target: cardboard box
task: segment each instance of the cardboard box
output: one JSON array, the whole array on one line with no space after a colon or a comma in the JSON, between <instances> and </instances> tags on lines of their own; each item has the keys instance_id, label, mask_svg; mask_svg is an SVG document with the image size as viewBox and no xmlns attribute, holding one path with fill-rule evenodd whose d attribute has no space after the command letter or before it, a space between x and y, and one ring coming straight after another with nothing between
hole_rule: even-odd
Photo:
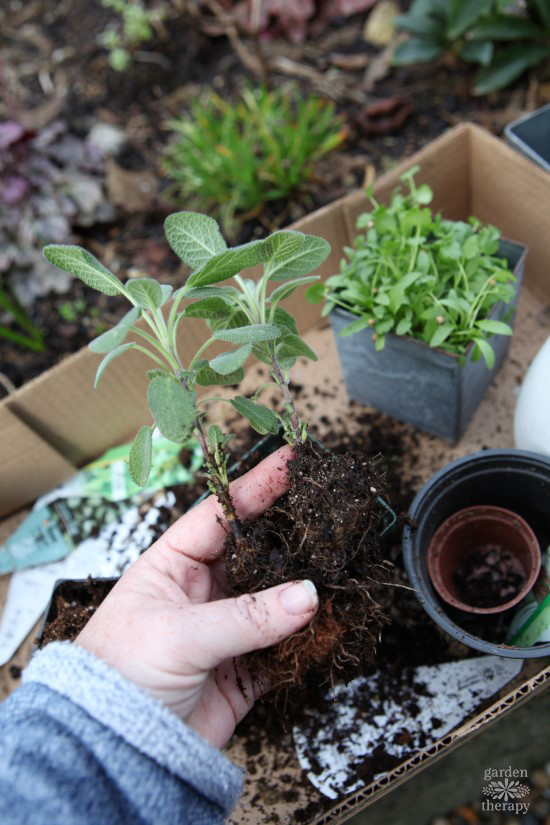
<instances>
[{"instance_id":1,"label":"cardboard box","mask_svg":"<svg viewBox=\"0 0 550 825\"><path fill-rule=\"evenodd\" d=\"M417 162L422 167L416 180L429 183L434 191L433 207L452 219L463 219L472 214L497 226L505 236L529 245L524 285L510 355L460 443L453 449L436 439L421 435L422 466L414 468L423 480L448 461L486 446L513 447L512 418L517 383L532 358L550 332L550 176L497 139L474 125L466 124L453 129L381 178L374 189L378 200L387 199L395 187L400 173ZM12 395L0 405L0 435L4 459L0 472L0 515L5 516L32 503L32 499L70 475L75 467L93 458L113 444L129 439L147 418L145 371L139 356L131 352L112 364L99 391L91 390L98 357L82 350ZM339 823L387 793L550 684L550 668L547 661L532 659L490 704L460 726L367 786L333 802L322 798L300 766L290 739L283 743L262 742L261 753L253 758L255 774L232 818L233 823ZM332 336L326 324L318 326L320 307L307 304L299 292L287 303L320 356L318 369L302 369L296 379L310 388L311 416L321 416L330 405L332 414L345 414L346 399ZM325 277L338 270L342 247L353 242L355 220L366 204L363 192L354 193L297 222L295 228L328 238L333 252L319 272ZM341 389L333 401L315 399L315 383L327 374ZM245 739L241 734L231 744L230 757L251 768ZM186 341L194 347L206 335L199 321L186 331ZM13 685L6 667L0 675L0 689L5 694ZM251 373L242 384L244 393L259 377ZM29 643L15 657L21 665L29 652ZM7 584L0 580L0 595ZM180 341L184 355L187 342ZM294 794L282 793L290 787Z\"/></svg>"}]
</instances>

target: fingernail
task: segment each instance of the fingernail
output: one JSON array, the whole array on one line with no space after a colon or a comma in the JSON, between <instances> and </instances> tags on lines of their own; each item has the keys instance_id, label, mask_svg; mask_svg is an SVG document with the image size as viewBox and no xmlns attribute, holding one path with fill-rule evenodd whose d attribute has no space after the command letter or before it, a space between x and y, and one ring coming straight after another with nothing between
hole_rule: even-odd
<instances>
[{"instance_id":1,"label":"fingernail","mask_svg":"<svg viewBox=\"0 0 550 825\"><path fill-rule=\"evenodd\" d=\"M309 612L317 607L318 603L318 598L317 591L314 584L309 580L305 580L293 584L283 590L280 594L280 601L285 611L290 614L297 615Z\"/></svg>"}]
</instances>

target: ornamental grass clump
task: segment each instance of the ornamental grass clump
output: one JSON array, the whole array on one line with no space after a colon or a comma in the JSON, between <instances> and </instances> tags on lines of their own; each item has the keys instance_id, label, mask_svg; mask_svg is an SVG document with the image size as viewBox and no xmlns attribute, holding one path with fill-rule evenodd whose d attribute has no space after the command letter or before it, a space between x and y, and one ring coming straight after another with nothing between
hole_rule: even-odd
<instances>
[{"instance_id":1,"label":"ornamental grass clump","mask_svg":"<svg viewBox=\"0 0 550 825\"><path fill-rule=\"evenodd\" d=\"M310 668L330 682L357 675L372 660L384 618L378 599L389 578L388 564L380 558L379 537L385 512L379 501L384 491L384 477L360 452L334 456L309 440L307 422L300 416L290 390L290 371L299 357L317 361L317 356L300 336L293 316L279 305L302 286L318 279L313 273L325 260L331 248L324 239L287 229L266 238L229 249L212 217L182 211L166 218L165 232L172 249L193 271L178 291L147 277L121 281L83 248L51 245L43 251L48 260L107 295L123 294L133 306L119 324L90 343L91 351L105 355L97 370L96 386L112 360L135 348L154 363L149 373L148 402L155 424L142 426L134 441L129 456L130 473L137 484L145 484L150 470L152 433L155 427L170 440L183 444L194 431L201 445L208 485L220 502L230 528L226 540L225 567L231 594L253 593L285 581L311 578L320 594L320 608L313 622L304 630L268 650L253 654L250 664L256 674L279 689L301 682ZM230 437L218 424L207 425L203 404L212 400L231 404L259 434L280 434L294 449L288 464L290 491L257 521L242 521L232 504L227 473ZM244 378L244 364L253 355L269 366L269 379L251 396L199 398L199 387L236 385ZM210 332L198 351L184 359L177 345L178 328L190 318L202 318ZM277 388L281 402L281 411L258 402L266 387ZM209 357L208 350L216 342L228 345L221 353ZM261 272L255 279L245 274L253 266Z\"/></svg>"},{"instance_id":2,"label":"ornamental grass clump","mask_svg":"<svg viewBox=\"0 0 550 825\"><path fill-rule=\"evenodd\" d=\"M462 364L471 346L473 362L483 357L489 369L494 365L495 355L489 339L493 335L512 335L512 329L507 323L490 317L496 303L508 304L514 297L516 279L506 260L498 254L500 233L495 227L483 224L472 216L467 222L447 220L429 208L434 193L426 183L416 187L414 178L420 167L414 166L400 177L408 188L407 192L395 191L388 206L377 203L370 189L367 193L373 209L360 215L356 227L364 231L355 238L354 248L344 248L348 259L342 261L340 273L308 289L308 299L313 302L325 300L324 315L338 306L358 316L339 333L345 337L371 327L376 350L383 350L387 334L410 337L457 356Z\"/></svg>"},{"instance_id":3,"label":"ornamental grass clump","mask_svg":"<svg viewBox=\"0 0 550 825\"><path fill-rule=\"evenodd\" d=\"M227 101L210 89L193 102L189 113L173 119L166 125L173 131L173 137L164 154L163 167L168 178L173 182L168 190L174 203L210 212L217 216L227 237L236 237L241 223L260 214L266 204L279 201L279 213L286 209L288 197L305 198L318 161L342 143L347 135L342 118L336 115L334 104L317 96L304 97L294 86L271 91L263 87L245 89L240 99L234 103Z\"/></svg>"}]
</instances>

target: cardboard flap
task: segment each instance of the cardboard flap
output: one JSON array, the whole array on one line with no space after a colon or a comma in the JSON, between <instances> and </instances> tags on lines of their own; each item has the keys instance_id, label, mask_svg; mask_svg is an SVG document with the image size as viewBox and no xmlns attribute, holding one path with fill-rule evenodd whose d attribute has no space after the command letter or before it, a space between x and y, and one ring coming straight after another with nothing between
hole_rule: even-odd
<instances>
[{"instance_id":1,"label":"cardboard flap","mask_svg":"<svg viewBox=\"0 0 550 825\"><path fill-rule=\"evenodd\" d=\"M21 421L4 405L0 410L0 435L2 446L2 471L0 475L0 517L13 512L68 478L76 472L76 468L50 445Z\"/></svg>"},{"instance_id":2,"label":"cardboard flap","mask_svg":"<svg viewBox=\"0 0 550 825\"><path fill-rule=\"evenodd\" d=\"M419 165L420 169L415 177L416 184L428 183L433 191L434 197L430 207L435 211L442 211L445 217L452 220L465 219L471 212L471 194L469 188L465 183L470 181L470 149L472 132L484 134L483 130L470 124L464 124L450 130L410 158L403 161L390 171L376 180L374 187L374 195L377 201L388 203L393 192L399 185L399 177L413 165ZM360 191L346 197L343 205L346 224L351 243L357 234L356 221L360 214L372 208L364 192Z\"/></svg>"}]
</instances>

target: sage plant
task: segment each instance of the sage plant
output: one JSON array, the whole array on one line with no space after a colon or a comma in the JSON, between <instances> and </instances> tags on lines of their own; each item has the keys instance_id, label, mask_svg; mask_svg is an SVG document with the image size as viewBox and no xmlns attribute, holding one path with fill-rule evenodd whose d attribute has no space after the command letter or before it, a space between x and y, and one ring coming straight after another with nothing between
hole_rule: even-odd
<instances>
[{"instance_id":1,"label":"sage plant","mask_svg":"<svg viewBox=\"0 0 550 825\"><path fill-rule=\"evenodd\" d=\"M310 274L325 260L331 248L325 240L287 229L263 239L229 249L214 219L194 212L179 212L166 218L165 233L173 250L192 271L184 286L174 292L172 287L150 278L134 278L124 283L86 250L78 246L50 245L43 250L47 260L107 296L125 295L132 307L117 325L91 342L90 351L105 355L96 372L96 388L111 361L133 348L152 360L147 397L154 424L141 427L132 444L129 457L129 471L136 484L145 486L151 467L152 437L155 427L169 440L184 444L194 431L203 450L208 486L218 498L235 537L241 539L240 526L231 500L227 474L229 436L215 424L206 429L203 405L209 399L197 400L197 387L235 385L244 377L243 366L252 353L270 366L271 381L261 386L252 399L238 395L228 401L260 434L277 433L282 425L285 440L294 445L306 439L307 427L297 412L289 390L289 372L299 355L316 360L316 355L298 335L295 320L279 304L300 286L318 279ZM210 336L186 364L178 350L177 336L180 323L189 317L204 318L210 329ZM255 400L270 383L279 386L285 401L282 415ZM219 341L232 345L211 359L203 357L210 346ZM264 267L258 280L243 277L240 272L260 264ZM269 293L270 282L281 282ZM233 278L235 285L218 285ZM138 340L126 340L131 332Z\"/></svg>"}]
</instances>

